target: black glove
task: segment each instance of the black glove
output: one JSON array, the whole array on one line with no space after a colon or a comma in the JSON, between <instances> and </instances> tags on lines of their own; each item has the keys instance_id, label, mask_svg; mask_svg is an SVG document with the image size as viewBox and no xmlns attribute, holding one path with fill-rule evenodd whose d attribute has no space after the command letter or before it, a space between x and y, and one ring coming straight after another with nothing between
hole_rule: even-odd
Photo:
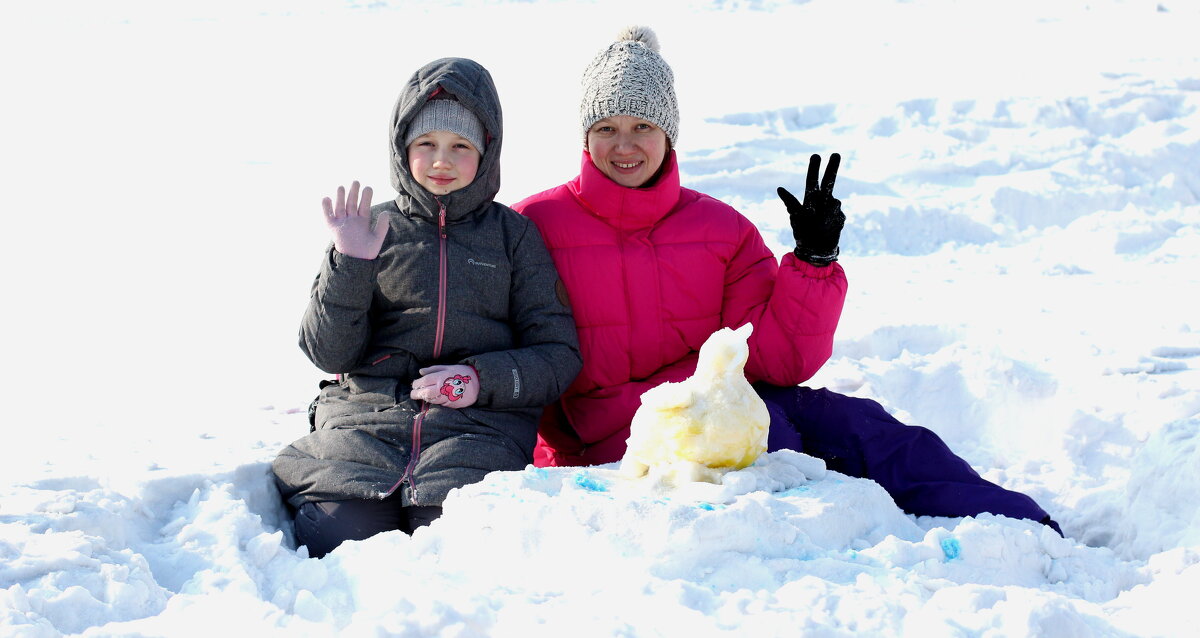
<instances>
[{"instance_id":1,"label":"black glove","mask_svg":"<svg viewBox=\"0 0 1200 638\"><path fill-rule=\"evenodd\" d=\"M792 194L780 186L777 191L788 211L796 245L794 252L797 258L817 266L827 266L838 258L839 251L838 244L845 217L841 210L841 202L831 195L840 161L840 154L832 153L823 179L818 189L818 176L820 165L820 156L816 154L811 155L803 203L799 202Z\"/></svg>"}]
</instances>

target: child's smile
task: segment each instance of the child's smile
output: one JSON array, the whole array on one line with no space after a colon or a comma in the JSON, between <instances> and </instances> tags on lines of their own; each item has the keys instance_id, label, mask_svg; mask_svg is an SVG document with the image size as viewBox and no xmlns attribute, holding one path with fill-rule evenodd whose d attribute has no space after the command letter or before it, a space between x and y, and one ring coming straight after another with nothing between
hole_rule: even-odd
<instances>
[{"instance_id":1,"label":"child's smile","mask_svg":"<svg viewBox=\"0 0 1200 638\"><path fill-rule=\"evenodd\" d=\"M466 139L452 132L440 130L434 130L415 139L408 147L409 168L418 183L435 195L443 195L461 189L472 182L477 172L481 156L479 151Z\"/></svg>"}]
</instances>

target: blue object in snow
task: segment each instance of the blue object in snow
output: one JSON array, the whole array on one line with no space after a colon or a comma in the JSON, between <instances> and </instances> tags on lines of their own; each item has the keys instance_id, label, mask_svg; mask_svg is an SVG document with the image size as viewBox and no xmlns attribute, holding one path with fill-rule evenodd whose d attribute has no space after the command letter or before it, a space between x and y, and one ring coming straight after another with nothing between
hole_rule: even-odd
<instances>
[{"instance_id":1,"label":"blue object in snow","mask_svg":"<svg viewBox=\"0 0 1200 638\"><path fill-rule=\"evenodd\" d=\"M941 541L941 545L946 561L953 560L959 557L961 552L961 547L959 541L954 538L946 538Z\"/></svg>"},{"instance_id":2,"label":"blue object in snow","mask_svg":"<svg viewBox=\"0 0 1200 638\"><path fill-rule=\"evenodd\" d=\"M586 490L596 492L606 492L608 488L604 482L595 479L585 472L578 472L575 476L574 481L576 485Z\"/></svg>"}]
</instances>

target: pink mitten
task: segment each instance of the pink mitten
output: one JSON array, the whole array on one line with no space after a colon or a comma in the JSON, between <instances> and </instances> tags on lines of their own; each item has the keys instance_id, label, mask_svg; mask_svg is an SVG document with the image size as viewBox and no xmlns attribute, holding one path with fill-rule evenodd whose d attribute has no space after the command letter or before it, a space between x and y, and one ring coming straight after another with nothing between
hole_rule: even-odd
<instances>
[{"instance_id":1,"label":"pink mitten","mask_svg":"<svg viewBox=\"0 0 1200 638\"><path fill-rule=\"evenodd\" d=\"M371 223L371 207L372 191L370 187L363 188L361 201L359 197L359 182L353 181L348 194L342 186L338 186L336 202L327 197L322 200L325 221L333 237L335 249L345 255L361 259L373 260L378 256L389 227L389 213L382 213L373 227Z\"/></svg>"},{"instance_id":2,"label":"pink mitten","mask_svg":"<svg viewBox=\"0 0 1200 638\"><path fill-rule=\"evenodd\" d=\"M410 397L416 400L421 400L437 405L453 408L463 408L474 404L478 397L479 391L478 373L473 367L466 365L436 365L418 370L423 376L413 381Z\"/></svg>"}]
</instances>

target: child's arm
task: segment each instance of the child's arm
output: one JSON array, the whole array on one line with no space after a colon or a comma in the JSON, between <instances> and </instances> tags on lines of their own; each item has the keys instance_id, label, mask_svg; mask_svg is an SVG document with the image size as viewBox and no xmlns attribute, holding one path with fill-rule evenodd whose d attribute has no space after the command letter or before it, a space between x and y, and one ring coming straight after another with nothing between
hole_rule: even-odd
<instances>
[{"instance_id":1,"label":"child's arm","mask_svg":"<svg viewBox=\"0 0 1200 638\"><path fill-rule=\"evenodd\" d=\"M521 218L526 227L513 252L513 284L510 293L510 322L521 346L517 348L472 356L460 362L477 369L479 381L478 407L505 408L543 406L555 401L567 388L581 369L582 364L573 316L566 302L566 294L550 256L536 227L526 218Z\"/></svg>"},{"instance_id":2,"label":"child's arm","mask_svg":"<svg viewBox=\"0 0 1200 638\"><path fill-rule=\"evenodd\" d=\"M328 373L341 373L356 367L370 340L370 325L367 318L374 289L376 265L374 260L378 255L389 226L387 213L381 214L372 229L370 208L372 191L367 186L359 202L359 182L352 182L348 198L344 187L338 187L336 206L329 197L323 200L324 219L333 237L333 244L313 286L311 299L305 314L300 333L300 347L317 367Z\"/></svg>"}]
</instances>

